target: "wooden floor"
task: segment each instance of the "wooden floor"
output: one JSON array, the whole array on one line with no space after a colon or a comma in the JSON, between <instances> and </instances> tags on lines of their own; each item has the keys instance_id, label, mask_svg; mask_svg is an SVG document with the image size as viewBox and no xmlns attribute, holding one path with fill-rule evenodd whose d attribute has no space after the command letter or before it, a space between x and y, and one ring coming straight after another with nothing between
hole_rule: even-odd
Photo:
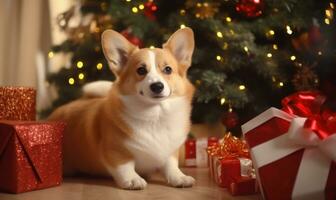
<instances>
[{"instance_id":1,"label":"wooden floor","mask_svg":"<svg viewBox=\"0 0 336 200\"><path fill-rule=\"evenodd\" d=\"M161 176L155 175L148 181L149 183L145 190L137 191L128 191L117 188L111 180L107 179L77 178L65 179L63 184L61 186L37 191L29 192L17 195L0 193L0 200L123 200L130 199L134 200L151 199L196 200L216 200L223 199L228 200L232 199L239 200L258 200L262 198L258 195L246 196L237 196L233 197L224 189L217 186L209 179L208 170L205 168L187 168L182 170L187 174L192 175L196 180L196 185L191 188L174 188L167 186Z\"/></svg>"}]
</instances>

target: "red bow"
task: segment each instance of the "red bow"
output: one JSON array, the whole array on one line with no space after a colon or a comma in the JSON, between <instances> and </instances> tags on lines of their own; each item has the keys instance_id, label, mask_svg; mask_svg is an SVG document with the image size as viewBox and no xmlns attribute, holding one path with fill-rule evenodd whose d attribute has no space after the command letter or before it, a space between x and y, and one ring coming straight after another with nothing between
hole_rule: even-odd
<instances>
[{"instance_id":1,"label":"red bow","mask_svg":"<svg viewBox=\"0 0 336 200\"><path fill-rule=\"evenodd\" d=\"M328 137L332 134L336 133L336 113L327 108L322 108L326 100L325 96L318 92L313 92L307 91L309 92L298 92L286 97L282 100L283 110L288 113L302 117L306 117L307 119L305 122L304 128L306 128L314 132L318 135L320 139L324 139Z\"/></svg>"}]
</instances>

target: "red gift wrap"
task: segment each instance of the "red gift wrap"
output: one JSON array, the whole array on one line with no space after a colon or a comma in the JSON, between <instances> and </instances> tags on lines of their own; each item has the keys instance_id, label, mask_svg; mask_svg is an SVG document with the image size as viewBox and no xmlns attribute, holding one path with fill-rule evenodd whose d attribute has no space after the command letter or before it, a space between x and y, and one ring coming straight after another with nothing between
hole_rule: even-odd
<instances>
[{"instance_id":1,"label":"red gift wrap","mask_svg":"<svg viewBox=\"0 0 336 200\"><path fill-rule=\"evenodd\" d=\"M212 146L208 148L208 152L210 163L210 175L215 182L221 187L229 188L229 191L232 186L233 190L232 191L233 195L237 195L256 194L255 185L251 186L251 184L244 182L255 181L254 170L252 166L252 162L249 156L249 152L246 144L244 141L237 138L228 133L218 145Z\"/></svg>"},{"instance_id":2,"label":"red gift wrap","mask_svg":"<svg viewBox=\"0 0 336 200\"><path fill-rule=\"evenodd\" d=\"M55 186L60 184L62 180L62 140L65 124L60 122L29 122L7 121L0 121L0 190L3 191L13 193L18 193Z\"/></svg>"},{"instance_id":3,"label":"red gift wrap","mask_svg":"<svg viewBox=\"0 0 336 200\"><path fill-rule=\"evenodd\" d=\"M211 137L207 138L202 138L195 140L197 139L190 138L186 140L185 145L185 166L188 167L207 167L209 166L207 152L206 150L207 148L217 144L218 142L218 138L216 137Z\"/></svg>"},{"instance_id":4,"label":"red gift wrap","mask_svg":"<svg viewBox=\"0 0 336 200\"><path fill-rule=\"evenodd\" d=\"M252 161L248 158L222 158L214 157L213 162L213 169L214 179L217 184L221 187L225 187L225 188L229 187L232 182L242 177L249 177L253 171L252 168Z\"/></svg>"},{"instance_id":5,"label":"red gift wrap","mask_svg":"<svg viewBox=\"0 0 336 200\"><path fill-rule=\"evenodd\" d=\"M185 143L185 161L184 165L187 167L195 167L196 165L196 140L191 138L189 139L187 139Z\"/></svg>"},{"instance_id":6,"label":"red gift wrap","mask_svg":"<svg viewBox=\"0 0 336 200\"><path fill-rule=\"evenodd\" d=\"M312 199L317 200L323 199L332 200L336 199L336 130L334 124L329 121L335 119L336 114L322 106L325 100L324 96L317 92L300 92L285 98L283 101L283 110L272 108L267 110L242 126L243 132L251 151L251 155L264 199L277 200L287 200L291 199L310 200Z\"/></svg>"},{"instance_id":7,"label":"red gift wrap","mask_svg":"<svg viewBox=\"0 0 336 200\"><path fill-rule=\"evenodd\" d=\"M237 179L236 179L232 182L231 182L229 187L228 189L232 196L240 195L246 195L257 194L259 191L257 182L255 178L247 177L241 177Z\"/></svg>"},{"instance_id":8,"label":"red gift wrap","mask_svg":"<svg viewBox=\"0 0 336 200\"><path fill-rule=\"evenodd\" d=\"M35 103L36 105L36 90L32 88L26 87L0 87L0 120L26 120L31 121L35 120L36 114Z\"/></svg>"}]
</instances>

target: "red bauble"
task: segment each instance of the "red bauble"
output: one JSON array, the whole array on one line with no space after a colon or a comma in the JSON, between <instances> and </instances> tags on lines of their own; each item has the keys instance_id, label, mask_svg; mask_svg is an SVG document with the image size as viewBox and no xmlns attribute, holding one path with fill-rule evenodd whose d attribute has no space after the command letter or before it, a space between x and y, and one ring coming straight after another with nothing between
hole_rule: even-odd
<instances>
[{"instance_id":1,"label":"red bauble","mask_svg":"<svg viewBox=\"0 0 336 200\"><path fill-rule=\"evenodd\" d=\"M127 29L121 32L121 34L130 42L135 45L139 47L142 47L143 45L143 43L141 39L135 36L131 33L130 29Z\"/></svg>"},{"instance_id":2,"label":"red bauble","mask_svg":"<svg viewBox=\"0 0 336 200\"><path fill-rule=\"evenodd\" d=\"M320 43L322 40L322 35L320 29L320 27L315 25L313 25L310 29L308 33L308 35L309 41L311 45L316 45L320 44Z\"/></svg>"},{"instance_id":3,"label":"red bauble","mask_svg":"<svg viewBox=\"0 0 336 200\"><path fill-rule=\"evenodd\" d=\"M156 4L152 1L147 1L149 2L145 3L144 15L149 19L152 20L156 20L155 12L156 12L158 8Z\"/></svg>"},{"instance_id":4,"label":"red bauble","mask_svg":"<svg viewBox=\"0 0 336 200\"><path fill-rule=\"evenodd\" d=\"M231 129L238 125L239 120L238 119L238 115L234 112L228 112L224 114L222 118L222 122L224 126L228 129Z\"/></svg>"},{"instance_id":5,"label":"red bauble","mask_svg":"<svg viewBox=\"0 0 336 200\"><path fill-rule=\"evenodd\" d=\"M264 8L264 0L239 0L237 4L236 5L236 11L246 17L251 18L257 17L261 15L262 15Z\"/></svg>"}]
</instances>

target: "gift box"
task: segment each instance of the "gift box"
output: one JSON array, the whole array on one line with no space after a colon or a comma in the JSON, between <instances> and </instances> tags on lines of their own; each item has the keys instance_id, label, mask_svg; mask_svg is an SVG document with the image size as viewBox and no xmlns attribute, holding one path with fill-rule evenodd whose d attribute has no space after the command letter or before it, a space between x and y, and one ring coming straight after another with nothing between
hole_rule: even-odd
<instances>
[{"instance_id":1,"label":"gift box","mask_svg":"<svg viewBox=\"0 0 336 200\"><path fill-rule=\"evenodd\" d=\"M36 102L36 93L35 89L27 87L0 87L0 120L26 120L31 121L35 120L36 112L35 106Z\"/></svg>"},{"instance_id":2,"label":"gift box","mask_svg":"<svg viewBox=\"0 0 336 200\"><path fill-rule=\"evenodd\" d=\"M232 196L240 195L248 195L257 194L259 191L257 182L255 177L241 177L235 179L231 182L229 187L228 189Z\"/></svg>"},{"instance_id":3,"label":"gift box","mask_svg":"<svg viewBox=\"0 0 336 200\"><path fill-rule=\"evenodd\" d=\"M214 170L213 168L214 178L215 182L221 187L223 187L228 188L233 181L243 177L250 177L253 168L252 167L252 162L250 159L246 158L222 158L214 157L213 161L214 163Z\"/></svg>"},{"instance_id":4,"label":"gift box","mask_svg":"<svg viewBox=\"0 0 336 200\"><path fill-rule=\"evenodd\" d=\"M13 193L18 193L55 186L60 184L62 180L62 138L65 124L60 122L40 122L6 121L0 121L0 190L3 191Z\"/></svg>"},{"instance_id":5,"label":"gift box","mask_svg":"<svg viewBox=\"0 0 336 200\"><path fill-rule=\"evenodd\" d=\"M264 199L280 200L295 199L312 199L316 200L323 199L336 199L336 134L336 130L332 128L335 124L327 122L335 117L330 110L323 108L324 96L316 92L299 92L283 99L283 111L272 107L242 126L243 132L250 149L253 162L259 182L260 188Z\"/></svg>"},{"instance_id":6,"label":"gift box","mask_svg":"<svg viewBox=\"0 0 336 200\"><path fill-rule=\"evenodd\" d=\"M249 153L245 142L235 137L228 133L224 137L219 144L209 147L208 146L207 152L209 157L210 165L210 175L213 180L221 187L228 188L232 182L239 179L243 177L252 177L254 173L251 160L249 157Z\"/></svg>"},{"instance_id":7,"label":"gift box","mask_svg":"<svg viewBox=\"0 0 336 200\"><path fill-rule=\"evenodd\" d=\"M186 140L185 145L185 167L208 167L208 158L206 150L209 147L214 145L218 143L218 138L214 137L211 137L207 138L202 138L195 140L197 139L190 138Z\"/></svg>"}]
</instances>

